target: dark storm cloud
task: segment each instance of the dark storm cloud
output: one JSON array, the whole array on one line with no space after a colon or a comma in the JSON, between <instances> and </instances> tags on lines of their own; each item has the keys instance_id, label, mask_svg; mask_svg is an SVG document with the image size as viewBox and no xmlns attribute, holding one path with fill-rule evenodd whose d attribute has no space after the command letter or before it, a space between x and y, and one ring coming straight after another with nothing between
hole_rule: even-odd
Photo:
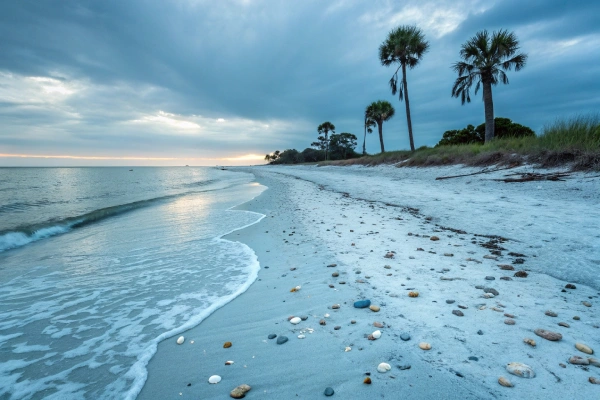
<instances>
[{"instance_id":1,"label":"dark storm cloud","mask_svg":"<svg viewBox=\"0 0 600 400\"><path fill-rule=\"evenodd\" d=\"M316 138L316 126L327 119L336 124L338 132L347 131L362 137L362 114L366 105L377 99L390 100L397 110L396 116L384 128L387 149L408 147L403 103L390 94L387 83L394 69L380 66L377 56L378 47L393 26L415 23L422 27L432 47L423 60L408 76L416 144L434 145L445 130L483 122L483 105L478 94L471 104L463 106L449 95L455 75L450 66L457 61L461 44L480 29L507 29L515 31L529 59L524 71L509 73L510 85L494 88L496 115L510 118L538 130L556 117L596 111L600 105L597 59L600 47L600 4L557 1L498 1L494 3L472 0L452 2L332 1L171 1L24 1L0 3L0 79L0 148L16 152L68 151L73 154L142 152L154 155L169 152L173 155L195 153L238 154L306 146ZM40 85L50 85L39 101L23 95L22 86L38 92ZM247 131L226 133L208 119L227 118L230 128ZM193 135L177 124L184 120L203 128ZM369 152L379 148L375 134L367 140ZM56 82L32 82L28 77L52 77ZM44 132L53 138L43 141Z\"/></svg>"}]
</instances>

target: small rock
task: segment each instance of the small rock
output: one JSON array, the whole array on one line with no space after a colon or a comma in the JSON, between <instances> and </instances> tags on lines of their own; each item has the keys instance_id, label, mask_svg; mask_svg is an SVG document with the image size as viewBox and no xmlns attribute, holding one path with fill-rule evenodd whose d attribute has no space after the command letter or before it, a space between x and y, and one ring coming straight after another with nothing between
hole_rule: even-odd
<instances>
[{"instance_id":1,"label":"small rock","mask_svg":"<svg viewBox=\"0 0 600 400\"><path fill-rule=\"evenodd\" d=\"M384 373L390 370L391 370L391 368L390 364L382 362L382 363L379 364L377 368L377 371L381 373Z\"/></svg>"},{"instance_id":2,"label":"small rock","mask_svg":"<svg viewBox=\"0 0 600 400\"><path fill-rule=\"evenodd\" d=\"M300 334L299 336L298 334L298 339L304 339L306 336L304 334Z\"/></svg>"},{"instance_id":3,"label":"small rock","mask_svg":"<svg viewBox=\"0 0 600 400\"><path fill-rule=\"evenodd\" d=\"M460 317L464 316L464 313L462 311L458 310L453 310L452 313L453 314Z\"/></svg>"},{"instance_id":4,"label":"small rock","mask_svg":"<svg viewBox=\"0 0 600 400\"><path fill-rule=\"evenodd\" d=\"M269 334L268 337L268 339L273 339L277 337L277 335L275 334Z\"/></svg>"},{"instance_id":5,"label":"small rock","mask_svg":"<svg viewBox=\"0 0 600 400\"><path fill-rule=\"evenodd\" d=\"M232 342L228 342L230 341L226 342L223 344L223 348L230 348L232 346Z\"/></svg>"},{"instance_id":6,"label":"small rock","mask_svg":"<svg viewBox=\"0 0 600 400\"><path fill-rule=\"evenodd\" d=\"M554 312L550 310L547 310L545 313L545 315L552 317L557 317L557 313Z\"/></svg>"},{"instance_id":7,"label":"small rock","mask_svg":"<svg viewBox=\"0 0 600 400\"><path fill-rule=\"evenodd\" d=\"M338 277L339 275L339 273L338 272L334 272L333 274L332 272L332 277Z\"/></svg>"},{"instance_id":8,"label":"small rock","mask_svg":"<svg viewBox=\"0 0 600 400\"><path fill-rule=\"evenodd\" d=\"M289 339L285 336L279 336L277 339L276 343L279 345L286 343L288 340Z\"/></svg>"},{"instance_id":9,"label":"small rock","mask_svg":"<svg viewBox=\"0 0 600 400\"><path fill-rule=\"evenodd\" d=\"M596 367L600 367L600 360L599 360L595 358L588 358L589 363L594 366Z\"/></svg>"},{"instance_id":10,"label":"small rock","mask_svg":"<svg viewBox=\"0 0 600 400\"><path fill-rule=\"evenodd\" d=\"M431 349L431 345L429 343L425 342L420 342L418 346L423 350L429 350Z\"/></svg>"},{"instance_id":11,"label":"small rock","mask_svg":"<svg viewBox=\"0 0 600 400\"><path fill-rule=\"evenodd\" d=\"M306 321L308 318L308 316L304 315L300 317L302 321Z\"/></svg>"},{"instance_id":12,"label":"small rock","mask_svg":"<svg viewBox=\"0 0 600 400\"><path fill-rule=\"evenodd\" d=\"M504 277L500 277L500 280L509 281L513 280L511 279L513 278L506 276L502 276Z\"/></svg>"},{"instance_id":13,"label":"small rock","mask_svg":"<svg viewBox=\"0 0 600 400\"><path fill-rule=\"evenodd\" d=\"M507 325L515 325L516 322L512 319L508 318L506 319L505 319L504 323Z\"/></svg>"},{"instance_id":14,"label":"small rock","mask_svg":"<svg viewBox=\"0 0 600 400\"><path fill-rule=\"evenodd\" d=\"M400 334L400 336L401 340L406 341L410 340L411 338L410 334L404 332Z\"/></svg>"},{"instance_id":15,"label":"small rock","mask_svg":"<svg viewBox=\"0 0 600 400\"><path fill-rule=\"evenodd\" d=\"M237 399L243 398L247 392L251 390L250 386L246 384L242 384L237 387L230 392L230 397Z\"/></svg>"},{"instance_id":16,"label":"small rock","mask_svg":"<svg viewBox=\"0 0 600 400\"><path fill-rule=\"evenodd\" d=\"M394 258L394 253L390 252L389 252L387 253L386 253L384 257L389 259Z\"/></svg>"},{"instance_id":17,"label":"small rock","mask_svg":"<svg viewBox=\"0 0 600 400\"><path fill-rule=\"evenodd\" d=\"M332 309L338 309L340 308L340 304L334 304L333 306L332 304Z\"/></svg>"},{"instance_id":18,"label":"small rock","mask_svg":"<svg viewBox=\"0 0 600 400\"><path fill-rule=\"evenodd\" d=\"M209 377L208 382L212 384L216 384L220 382L221 381L221 377L217 375L214 375Z\"/></svg>"},{"instance_id":19,"label":"small rock","mask_svg":"<svg viewBox=\"0 0 600 400\"><path fill-rule=\"evenodd\" d=\"M448 257L452 257L455 255L452 253L444 253L444 256Z\"/></svg>"},{"instance_id":20,"label":"small rock","mask_svg":"<svg viewBox=\"0 0 600 400\"><path fill-rule=\"evenodd\" d=\"M566 285L565 288L570 289L576 289L576 286L573 284L570 283Z\"/></svg>"},{"instance_id":21,"label":"small rock","mask_svg":"<svg viewBox=\"0 0 600 400\"><path fill-rule=\"evenodd\" d=\"M558 341L562 339L562 335L560 333L549 331L542 329L537 329L533 332L537 335L546 339L550 341Z\"/></svg>"},{"instance_id":22,"label":"small rock","mask_svg":"<svg viewBox=\"0 0 600 400\"><path fill-rule=\"evenodd\" d=\"M379 322L375 322L374 321L373 326L380 328L382 328L385 326L381 323Z\"/></svg>"},{"instance_id":23,"label":"small rock","mask_svg":"<svg viewBox=\"0 0 600 400\"><path fill-rule=\"evenodd\" d=\"M289 322L295 325L296 324L300 323L302 321L301 318L297 317L293 317L295 318L292 318Z\"/></svg>"},{"instance_id":24,"label":"small rock","mask_svg":"<svg viewBox=\"0 0 600 400\"><path fill-rule=\"evenodd\" d=\"M536 343L535 340L534 340L530 338L526 338L522 341L525 343L533 347L536 347Z\"/></svg>"},{"instance_id":25,"label":"small rock","mask_svg":"<svg viewBox=\"0 0 600 400\"><path fill-rule=\"evenodd\" d=\"M430 239L432 241L439 241L439 237L435 236L431 236Z\"/></svg>"},{"instance_id":26,"label":"small rock","mask_svg":"<svg viewBox=\"0 0 600 400\"><path fill-rule=\"evenodd\" d=\"M531 378L535 377L535 374L532 368L528 365L516 362L512 362L508 364L507 363L506 370L511 374L525 378Z\"/></svg>"},{"instance_id":27,"label":"small rock","mask_svg":"<svg viewBox=\"0 0 600 400\"><path fill-rule=\"evenodd\" d=\"M566 368L566 365L563 363L559 363L559 366L562 368Z\"/></svg>"},{"instance_id":28,"label":"small rock","mask_svg":"<svg viewBox=\"0 0 600 400\"><path fill-rule=\"evenodd\" d=\"M598 379L594 377L589 377L589 379L588 379L590 383L595 384L600 384L600 379Z\"/></svg>"},{"instance_id":29,"label":"small rock","mask_svg":"<svg viewBox=\"0 0 600 400\"><path fill-rule=\"evenodd\" d=\"M570 328L570 325L568 323L564 322L559 322L558 325L563 327Z\"/></svg>"},{"instance_id":30,"label":"small rock","mask_svg":"<svg viewBox=\"0 0 600 400\"><path fill-rule=\"evenodd\" d=\"M508 318L514 318L516 317L512 314L508 313L504 313L504 316Z\"/></svg>"},{"instance_id":31,"label":"small rock","mask_svg":"<svg viewBox=\"0 0 600 400\"><path fill-rule=\"evenodd\" d=\"M487 280L491 280L489 281L495 280L495 277L491 276L486 276L485 279Z\"/></svg>"},{"instance_id":32,"label":"small rock","mask_svg":"<svg viewBox=\"0 0 600 400\"><path fill-rule=\"evenodd\" d=\"M503 265L498 265L501 270L514 270L514 267L511 265L501 264Z\"/></svg>"},{"instance_id":33,"label":"small rock","mask_svg":"<svg viewBox=\"0 0 600 400\"><path fill-rule=\"evenodd\" d=\"M374 312L378 312L380 311L380 307L375 305L371 305L370 304L369 309Z\"/></svg>"},{"instance_id":34,"label":"small rock","mask_svg":"<svg viewBox=\"0 0 600 400\"><path fill-rule=\"evenodd\" d=\"M587 354L591 354L590 355L594 353L592 349L588 346L582 343L576 343L575 346L578 350Z\"/></svg>"},{"instance_id":35,"label":"small rock","mask_svg":"<svg viewBox=\"0 0 600 400\"><path fill-rule=\"evenodd\" d=\"M478 330L477 333L479 335L483 335L484 334L482 330Z\"/></svg>"},{"instance_id":36,"label":"small rock","mask_svg":"<svg viewBox=\"0 0 600 400\"><path fill-rule=\"evenodd\" d=\"M508 387L513 387L514 385L507 379L503 377L499 377L498 382L501 386Z\"/></svg>"},{"instance_id":37,"label":"small rock","mask_svg":"<svg viewBox=\"0 0 600 400\"><path fill-rule=\"evenodd\" d=\"M350 323L352 324L356 324L356 320L351 320Z\"/></svg>"},{"instance_id":38,"label":"small rock","mask_svg":"<svg viewBox=\"0 0 600 400\"><path fill-rule=\"evenodd\" d=\"M460 305L458 305L458 308L463 309L468 309L468 306Z\"/></svg>"},{"instance_id":39,"label":"small rock","mask_svg":"<svg viewBox=\"0 0 600 400\"><path fill-rule=\"evenodd\" d=\"M447 305L448 304L452 304L455 303L455 300L446 300Z\"/></svg>"},{"instance_id":40,"label":"small rock","mask_svg":"<svg viewBox=\"0 0 600 400\"><path fill-rule=\"evenodd\" d=\"M585 358L578 356L571 356L568 361L572 364L575 365L589 365L589 360L586 358Z\"/></svg>"},{"instance_id":41,"label":"small rock","mask_svg":"<svg viewBox=\"0 0 600 400\"><path fill-rule=\"evenodd\" d=\"M415 298L419 296L419 292L413 291L412 291L408 293L408 296L411 297Z\"/></svg>"},{"instance_id":42,"label":"small rock","mask_svg":"<svg viewBox=\"0 0 600 400\"><path fill-rule=\"evenodd\" d=\"M326 326L326 321L323 319L322 318L319 322L319 324L324 326L325 324Z\"/></svg>"},{"instance_id":43,"label":"small rock","mask_svg":"<svg viewBox=\"0 0 600 400\"><path fill-rule=\"evenodd\" d=\"M334 263L332 264L327 265L327 267L335 267L338 265Z\"/></svg>"},{"instance_id":44,"label":"small rock","mask_svg":"<svg viewBox=\"0 0 600 400\"><path fill-rule=\"evenodd\" d=\"M377 330L375 331L370 335L375 339L379 339L380 338L382 334L381 331Z\"/></svg>"},{"instance_id":45,"label":"small rock","mask_svg":"<svg viewBox=\"0 0 600 400\"><path fill-rule=\"evenodd\" d=\"M409 364L405 364L401 365L398 365L398 368L401 370L407 370L411 368L411 365Z\"/></svg>"},{"instance_id":46,"label":"small rock","mask_svg":"<svg viewBox=\"0 0 600 400\"><path fill-rule=\"evenodd\" d=\"M591 307L592 305L591 303L587 301L583 301L582 304L587 307Z\"/></svg>"},{"instance_id":47,"label":"small rock","mask_svg":"<svg viewBox=\"0 0 600 400\"><path fill-rule=\"evenodd\" d=\"M385 265L384 268L387 269L391 269L391 266L389 265Z\"/></svg>"},{"instance_id":48,"label":"small rock","mask_svg":"<svg viewBox=\"0 0 600 400\"><path fill-rule=\"evenodd\" d=\"M352 350L351 347L347 346L344 351L347 352L351 351Z\"/></svg>"},{"instance_id":49,"label":"small rock","mask_svg":"<svg viewBox=\"0 0 600 400\"><path fill-rule=\"evenodd\" d=\"M575 316L574 315L573 320L580 320L580 317L579 316Z\"/></svg>"},{"instance_id":50,"label":"small rock","mask_svg":"<svg viewBox=\"0 0 600 400\"><path fill-rule=\"evenodd\" d=\"M367 376L363 381L364 384L370 384L372 383L371 378Z\"/></svg>"},{"instance_id":51,"label":"small rock","mask_svg":"<svg viewBox=\"0 0 600 400\"><path fill-rule=\"evenodd\" d=\"M329 387L327 387L324 392L324 395L330 397L328 396L332 396L334 393L334 392L333 388Z\"/></svg>"},{"instance_id":52,"label":"small rock","mask_svg":"<svg viewBox=\"0 0 600 400\"><path fill-rule=\"evenodd\" d=\"M528 273L524 271L519 271L517 272L513 275L514 277L525 278L528 276Z\"/></svg>"},{"instance_id":53,"label":"small rock","mask_svg":"<svg viewBox=\"0 0 600 400\"><path fill-rule=\"evenodd\" d=\"M366 308L370 306L371 305L371 301L367 299L368 300L362 300L354 302L354 307L357 308Z\"/></svg>"},{"instance_id":54,"label":"small rock","mask_svg":"<svg viewBox=\"0 0 600 400\"><path fill-rule=\"evenodd\" d=\"M234 363L234 361L227 361L226 360L225 365L233 365Z\"/></svg>"},{"instance_id":55,"label":"small rock","mask_svg":"<svg viewBox=\"0 0 600 400\"><path fill-rule=\"evenodd\" d=\"M185 339L184 336L180 336L177 340L176 343L179 345L183 344Z\"/></svg>"},{"instance_id":56,"label":"small rock","mask_svg":"<svg viewBox=\"0 0 600 400\"><path fill-rule=\"evenodd\" d=\"M336 326L335 325L334 330L338 330L341 329L341 326Z\"/></svg>"},{"instance_id":57,"label":"small rock","mask_svg":"<svg viewBox=\"0 0 600 400\"><path fill-rule=\"evenodd\" d=\"M478 357L473 356L469 356L468 359L472 361L476 361L476 362L478 361Z\"/></svg>"},{"instance_id":58,"label":"small rock","mask_svg":"<svg viewBox=\"0 0 600 400\"><path fill-rule=\"evenodd\" d=\"M486 293L493 294L494 296L498 296L499 294L499 293L496 289L492 288L485 288L484 291Z\"/></svg>"}]
</instances>

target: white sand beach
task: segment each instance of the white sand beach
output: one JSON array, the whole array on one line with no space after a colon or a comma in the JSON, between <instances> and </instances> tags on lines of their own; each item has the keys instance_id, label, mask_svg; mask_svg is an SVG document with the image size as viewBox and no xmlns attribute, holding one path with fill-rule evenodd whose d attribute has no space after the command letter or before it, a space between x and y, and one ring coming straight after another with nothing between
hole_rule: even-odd
<instances>
[{"instance_id":1,"label":"white sand beach","mask_svg":"<svg viewBox=\"0 0 600 400\"><path fill-rule=\"evenodd\" d=\"M138 399L204 399L229 398L230 391L242 383L252 386L245 398L286 399L312 399L325 397L326 387L334 390L334 399L406 398L459 399L505 398L534 399L598 398L600 386L590 382L591 377L600 380L600 365L596 358L575 348L577 342L600 352L600 206L600 178L581 173L571 174L566 181L538 181L518 183L495 181L510 173L533 171L528 167L437 181L435 177L466 174L480 170L455 166L430 168L362 167L264 167L247 168L268 191L240 207L267 215L262 221L224 238L242 242L254 249L261 267L258 277L247 291L184 334L185 342L179 346L175 337L163 341L148 366L148 379ZM525 378L510 374L505 367L512 361L529 365L536 376ZM535 334L536 328L561 334L562 338L553 342ZM353 307L356 301L369 299L375 310ZM582 357L583 366L568 362L572 356ZM502 376L515 387L503 387L497 381ZM212 374L223 378L218 384L207 383ZM389 363L390 371L378 372L379 363ZM371 341L368 335L380 330L381 337ZM302 318L298 325L288 322L291 316ZM429 343L431 350L421 350L419 343ZM283 335L289 341L276 344ZM409 292L418 292L418 297L409 297ZM523 342L533 338L535 346ZM514 276L524 270L526 277Z\"/></svg>"}]
</instances>

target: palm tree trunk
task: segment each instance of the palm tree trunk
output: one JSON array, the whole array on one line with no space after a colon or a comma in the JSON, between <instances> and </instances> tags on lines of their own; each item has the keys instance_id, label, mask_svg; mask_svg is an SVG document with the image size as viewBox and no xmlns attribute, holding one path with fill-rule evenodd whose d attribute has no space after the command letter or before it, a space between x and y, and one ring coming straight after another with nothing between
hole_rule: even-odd
<instances>
[{"instance_id":1,"label":"palm tree trunk","mask_svg":"<svg viewBox=\"0 0 600 400\"><path fill-rule=\"evenodd\" d=\"M494 139L494 116L493 103L491 81L487 80L483 80L483 95L485 115L485 144Z\"/></svg>"},{"instance_id":2,"label":"palm tree trunk","mask_svg":"<svg viewBox=\"0 0 600 400\"><path fill-rule=\"evenodd\" d=\"M364 134L363 146L362 153L364 155L366 155L366 138L367 130L366 121L365 119Z\"/></svg>"},{"instance_id":3,"label":"palm tree trunk","mask_svg":"<svg viewBox=\"0 0 600 400\"><path fill-rule=\"evenodd\" d=\"M381 153L385 153L384 144L382 132L382 126L383 122L377 121L378 127L378 131L380 140L381 148Z\"/></svg>"},{"instance_id":4,"label":"palm tree trunk","mask_svg":"<svg viewBox=\"0 0 600 400\"><path fill-rule=\"evenodd\" d=\"M415 151L412 129L412 122L411 120L410 109L408 91L406 77L406 65L402 63L402 76L404 92L404 98L406 110L408 130L410 145L412 153Z\"/></svg>"},{"instance_id":5,"label":"palm tree trunk","mask_svg":"<svg viewBox=\"0 0 600 400\"><path fill-rule=\"evenodd\" d=\"M329 143L328 138L328 134L326 131L325 135L326 143L326 155L325 159L327 162L328 158Z\"/></svg>"}]
</instances>

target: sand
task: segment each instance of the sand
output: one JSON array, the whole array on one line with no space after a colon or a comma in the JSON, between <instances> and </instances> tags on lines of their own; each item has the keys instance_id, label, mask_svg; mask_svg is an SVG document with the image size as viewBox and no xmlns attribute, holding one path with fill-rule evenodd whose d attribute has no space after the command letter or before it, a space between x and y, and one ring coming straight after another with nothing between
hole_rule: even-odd
<instances>
[{"instance_id":1,"label":"sand","mask_svg":"<svg viewBox=\"0 0 600 400\"><path fill-rule=\"evenodd\" d=\"M250 169L268 190L240 207L267 215L261 222L225 237L248 244L257 254L261 267L258 278L247 291L184 334L185 344L176 345L177 336L163 341L148 366L148 378L139 399L174 398L228 398L230 390L243 383L252 387L246 398L322 398L327 387L334 388L334 398L354 399L395 398L549 398L598 397L600 386L587 382L590 376L600 377L600 367L569 365L570 356L592 357L574 348L577 341L600 350L597 280L575 281L576 289L564 289L567 282L543 273L547 259L561 264L564 254L547 254L546 230L556 229L547 221L541 233L522 234L526 210L503 216L501 210L486 216L473 206L509 189L513 209L525 202L534 208L531 191L511 188L486 181L501 174L468 178L472 184L454 180L434 181L432 176L466 173L472 170L455 168L422 169L372 168L259 167ZM553 233L560 239L598 226L593 199L581 199L574 211L590 211L585 221ZM572 238L572 242L583 241L568 257L576 258L593 272L595 267L584 260L600 259L599 250L592 240ZM505 366L513 361L528 364L537 375L530 380L509 374ZM581 197L597 190L597 182L581 175L581 190L569 191ZM561 197L553 192L545 202L558 209L543 211L549 221L552 214L575 212L551 203ZM562 340L553 343L534 334L537 328L562 333ZM368 298L380 311L353 308L353 302ZM309 317L295 326L287 321L290 316ZM381 362L389 363L392 369L382 374L376 370ZM514 384L511 389L497 384L501 375ZM268 334L290 338L279 346ZM211 374L223 377L217 385L207 383ZM375 341L366 337L377 329L383 334ZM496 289L498 296L486 298L485 288ZM520 269L528 272L526 279L512 276ZM430 343L431 351L420 350L420 342ZM435 198L444 198L444 207L435 207ZM504 241L481 235L500 235L511 240ZM536 348L523 342L524 338L535 339ZM401 340L401 333L409 333L410 341ZM513 223L510 229L503 226L505 218ZM511 265L515 270L502 270L499 265ZM419 297L408 297L410 291L419 292ZM369 373L372 384L362 383ZM542 182L545 187L562 182ZM222 348L226 341L232 342L231 348ZM560 264L558 277L566 274ZM558 317L544 314L551 309ZM564 203L578 200L565 197ZM510 317L515 325L504 323ZM422 206L417 212L414 201ZM532 181L530 188L541 184ZM571 327L558 326L562 321Z\"/></svg>"}]
</instances>

